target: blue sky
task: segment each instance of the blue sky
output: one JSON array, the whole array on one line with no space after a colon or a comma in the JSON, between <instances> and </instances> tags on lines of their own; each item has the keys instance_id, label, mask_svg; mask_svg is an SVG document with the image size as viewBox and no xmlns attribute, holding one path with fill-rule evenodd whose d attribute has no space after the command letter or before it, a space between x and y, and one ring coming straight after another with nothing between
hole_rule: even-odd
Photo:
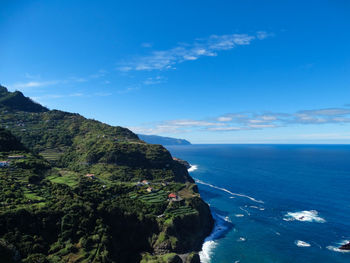
<instances>
[{"instance_id":1,"label":"blue sky","mask_svg":"<svg viewBox=\"0 0 350 263\"><path fill-rule=\"evenodd\" d=\"M0 58L0 83L12 91L18 90L50 108L74 112L114 125L125 126L138 133L163 135L188 139L195 143L350 143L350 1L248 1L53 1L2 1L0 12Z\"/></svg>"}]
</instances>

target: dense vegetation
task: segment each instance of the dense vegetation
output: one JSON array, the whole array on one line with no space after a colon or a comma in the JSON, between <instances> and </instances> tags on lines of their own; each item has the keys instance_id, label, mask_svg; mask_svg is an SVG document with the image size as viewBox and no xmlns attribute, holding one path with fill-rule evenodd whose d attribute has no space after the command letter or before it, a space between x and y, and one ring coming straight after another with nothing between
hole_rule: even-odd
<instances>
[{"instance_id":1,"label":"dense vegetation","mask_svg":"<svg viewBox=\"0 0 350 263\"><path fill-rule=\"evenodd\" d=\"M44 107L39 104L34 102L30 99L24 96L21 92L17 91L12 93L13 92L8 92L8 90L4 87L0 85L0 107L30 112L41 112L48 111L48 109Z\"/></svg>"},{"instance_id":2,"label":"dense vegetation","mask_svg":"<svg viewBox=\"0 0 350 263\"><path fill-rule=\"evenodd\" d=\"M171 262L183 262L177 254L188 253L199 250L204 237L210 232L213 222L207 205L200 199L196 186L183 165L173 159L169 152L163 146L146 144L130 131L121 127L113 127L94 120L89 120L79 115L55 110L50 111L26 98L7 91L4 87L0 88L0 160L8 165L0 167L0 257L3 262ZM198 255L192 253L187 256L186 262L198 262ZM8 102L19 96L25 99L24 103L17 101L15 105ZM168 198L169 193L175 193L178 198L172 200Z\"/></svg>"},{"instance_id":3,"label":"dense vegetation","mask_svg":"<svg viewBox=\"0 0 350 263\"><path fill-rule=\"evenodd\" d=\"M0 127L0 152L13 151L20 150L24 150L25 148L16 138L15 136L14 136L8 131Z\"/></svg>"}]
</instances>

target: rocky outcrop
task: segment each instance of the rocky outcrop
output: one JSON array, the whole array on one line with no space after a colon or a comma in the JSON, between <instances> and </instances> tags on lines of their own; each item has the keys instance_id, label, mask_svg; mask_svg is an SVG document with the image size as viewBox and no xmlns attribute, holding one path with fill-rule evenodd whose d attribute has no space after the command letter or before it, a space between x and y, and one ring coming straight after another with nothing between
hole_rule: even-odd
<instances>
[{"instance_id":1,"label":"rocky outcrop","mask_svg":"<svg viewBox=\"0 0 350 263\"><path fill-rule=\"evenodd\" d=\"M173 160L178 162L185 166L188 170L191 166L188 162L179 158L175 157L173 157Z\"/></svg>"},{"instance_id":2,"label":"rocky outcrop","mask_svg":"<svg viewBox=\"0 0 350 263\"><path fill-rule=\"evenodd\" d=\"M342 250L346 250L350 251L350 242L348 242L348 243L343 245L340 247L338 248Z\"/></svg>"},{"instance_id":3,"label":"rocky outcrop","mask_svg":"<svg viewBox=\"0 0 350 263\"><path fill-rule=\"evenodd\" d=\"M200 263L200 258L198 253L191 253L186 259L185 263Z\"/></svg>"},{"instance_id":4,"label":"rocky outcrop","mask_svg":"<svg viewBox=\"0 0 350 263\"><path fill-rule=\"evenodd\" d=\"M214 223L209 207L203 200L198 197L193 197L193 198L186 200L198 213L184 215L173 218L170 223L163 225L161 242L154 243L154 251L158 254L163 254L173 252L180 254L189 253L195 251L200 251L204 240L208 236L212 230Z\"/></svg>"}]
</instances>

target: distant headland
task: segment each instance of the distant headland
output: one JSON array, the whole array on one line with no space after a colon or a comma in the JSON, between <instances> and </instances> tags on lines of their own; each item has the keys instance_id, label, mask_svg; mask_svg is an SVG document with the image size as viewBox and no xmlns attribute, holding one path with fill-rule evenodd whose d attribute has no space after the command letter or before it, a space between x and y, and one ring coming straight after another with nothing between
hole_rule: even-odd
<instances>
[{"instance_id":1,"label":"distant headland","mask_svg":"<svg viewBox=\"0 0 350 263\"><path fill-rule=\"evenodd\" d=\"M171 145L190 145L192 144L188 141L184 139L180 139L176 138L166 137L155 135L149 135L137 134L140 139L148 143L152 144Z\"/></svg>"}]
</instances>

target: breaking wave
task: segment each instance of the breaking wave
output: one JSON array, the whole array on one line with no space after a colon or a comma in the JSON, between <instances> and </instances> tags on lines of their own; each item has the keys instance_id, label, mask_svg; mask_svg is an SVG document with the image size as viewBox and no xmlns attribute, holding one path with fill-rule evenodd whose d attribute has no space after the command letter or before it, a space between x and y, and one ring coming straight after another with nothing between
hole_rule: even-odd
<instances>
[{"instance_id":1,"label":"breaking wave","mask_svg":"<svg viewBox=\"0 0 350 263\"><path fill-rule=\"evenodd\" d=\"M200 260L203 263L209 263L213 254L213 250L217 245L218 244L216 240L217 240L225 235L233 226L229 218L230 217L225 217L221 216L216 213L212 213L213 217L215 221L214 227L211 233L204 241L204 242L202 246L202 250L199 252Z\"/></svg>"},{"instance_id":2,"label":"breaking wave","mask_svg":"<svg viewBox=\"0 0 350 263\"><path fill-rule=\"evenodd\" d=\"M295 243L298 247L309 247L312 246L308 243L304 241L298 240L296 240Z\"/></svg>"},{"instance_id":3,"label":"breaking wave","mask_svg":"<svg viewBox=\"0 0 350 263\"><path fill-rule=\"evenodd\" d=\"M314 210L310 210L311 211L288 212L283 219L285 221L296 221L294 220L305 222L310 222L325 223L326 221L326 220L320 217L319 218L318 211Z\"/></svg>"},{"instance_id":4,"label":"breaking wave","mask_svg":"<svg viewBox=\"0 0 350 263\"><path fill-rule=\"evenodd\" d=\"M188 172L193 172L198 169L198 165L190 165L190 169L189 167Z\"/></svg>"},{"instance_id":5,"label":"breaking wave","mask_svg":"<svg viewBox=\"0 0 350 263\"><path fill-rule=\"evenodd\" d=\"M349 240L344 240L342 241L336 244L338 245L334 246L327 246L327 250L328 249L335 252L346 253L350 253L350 250L345 250L338 248L341 246L346 244L350 242Z\"/></svg>"},{"instance_id":6,"label":"breaking wave","mask_svg":"<svg viewBox=\"0 0 350 263\"><path fill-rule=\"evenodd\" d=\"M248 199L254 202L260 203L264 203L263 201L259 200L256 199L250 196L242 194L236 193L234 193L224 188L207 183L198 179L194 178L196 183L203 184L201 185L206 185L212 188L220 190L230 194L230 195L235 196L243 197Z\"/></svg>"}]
</instances>

